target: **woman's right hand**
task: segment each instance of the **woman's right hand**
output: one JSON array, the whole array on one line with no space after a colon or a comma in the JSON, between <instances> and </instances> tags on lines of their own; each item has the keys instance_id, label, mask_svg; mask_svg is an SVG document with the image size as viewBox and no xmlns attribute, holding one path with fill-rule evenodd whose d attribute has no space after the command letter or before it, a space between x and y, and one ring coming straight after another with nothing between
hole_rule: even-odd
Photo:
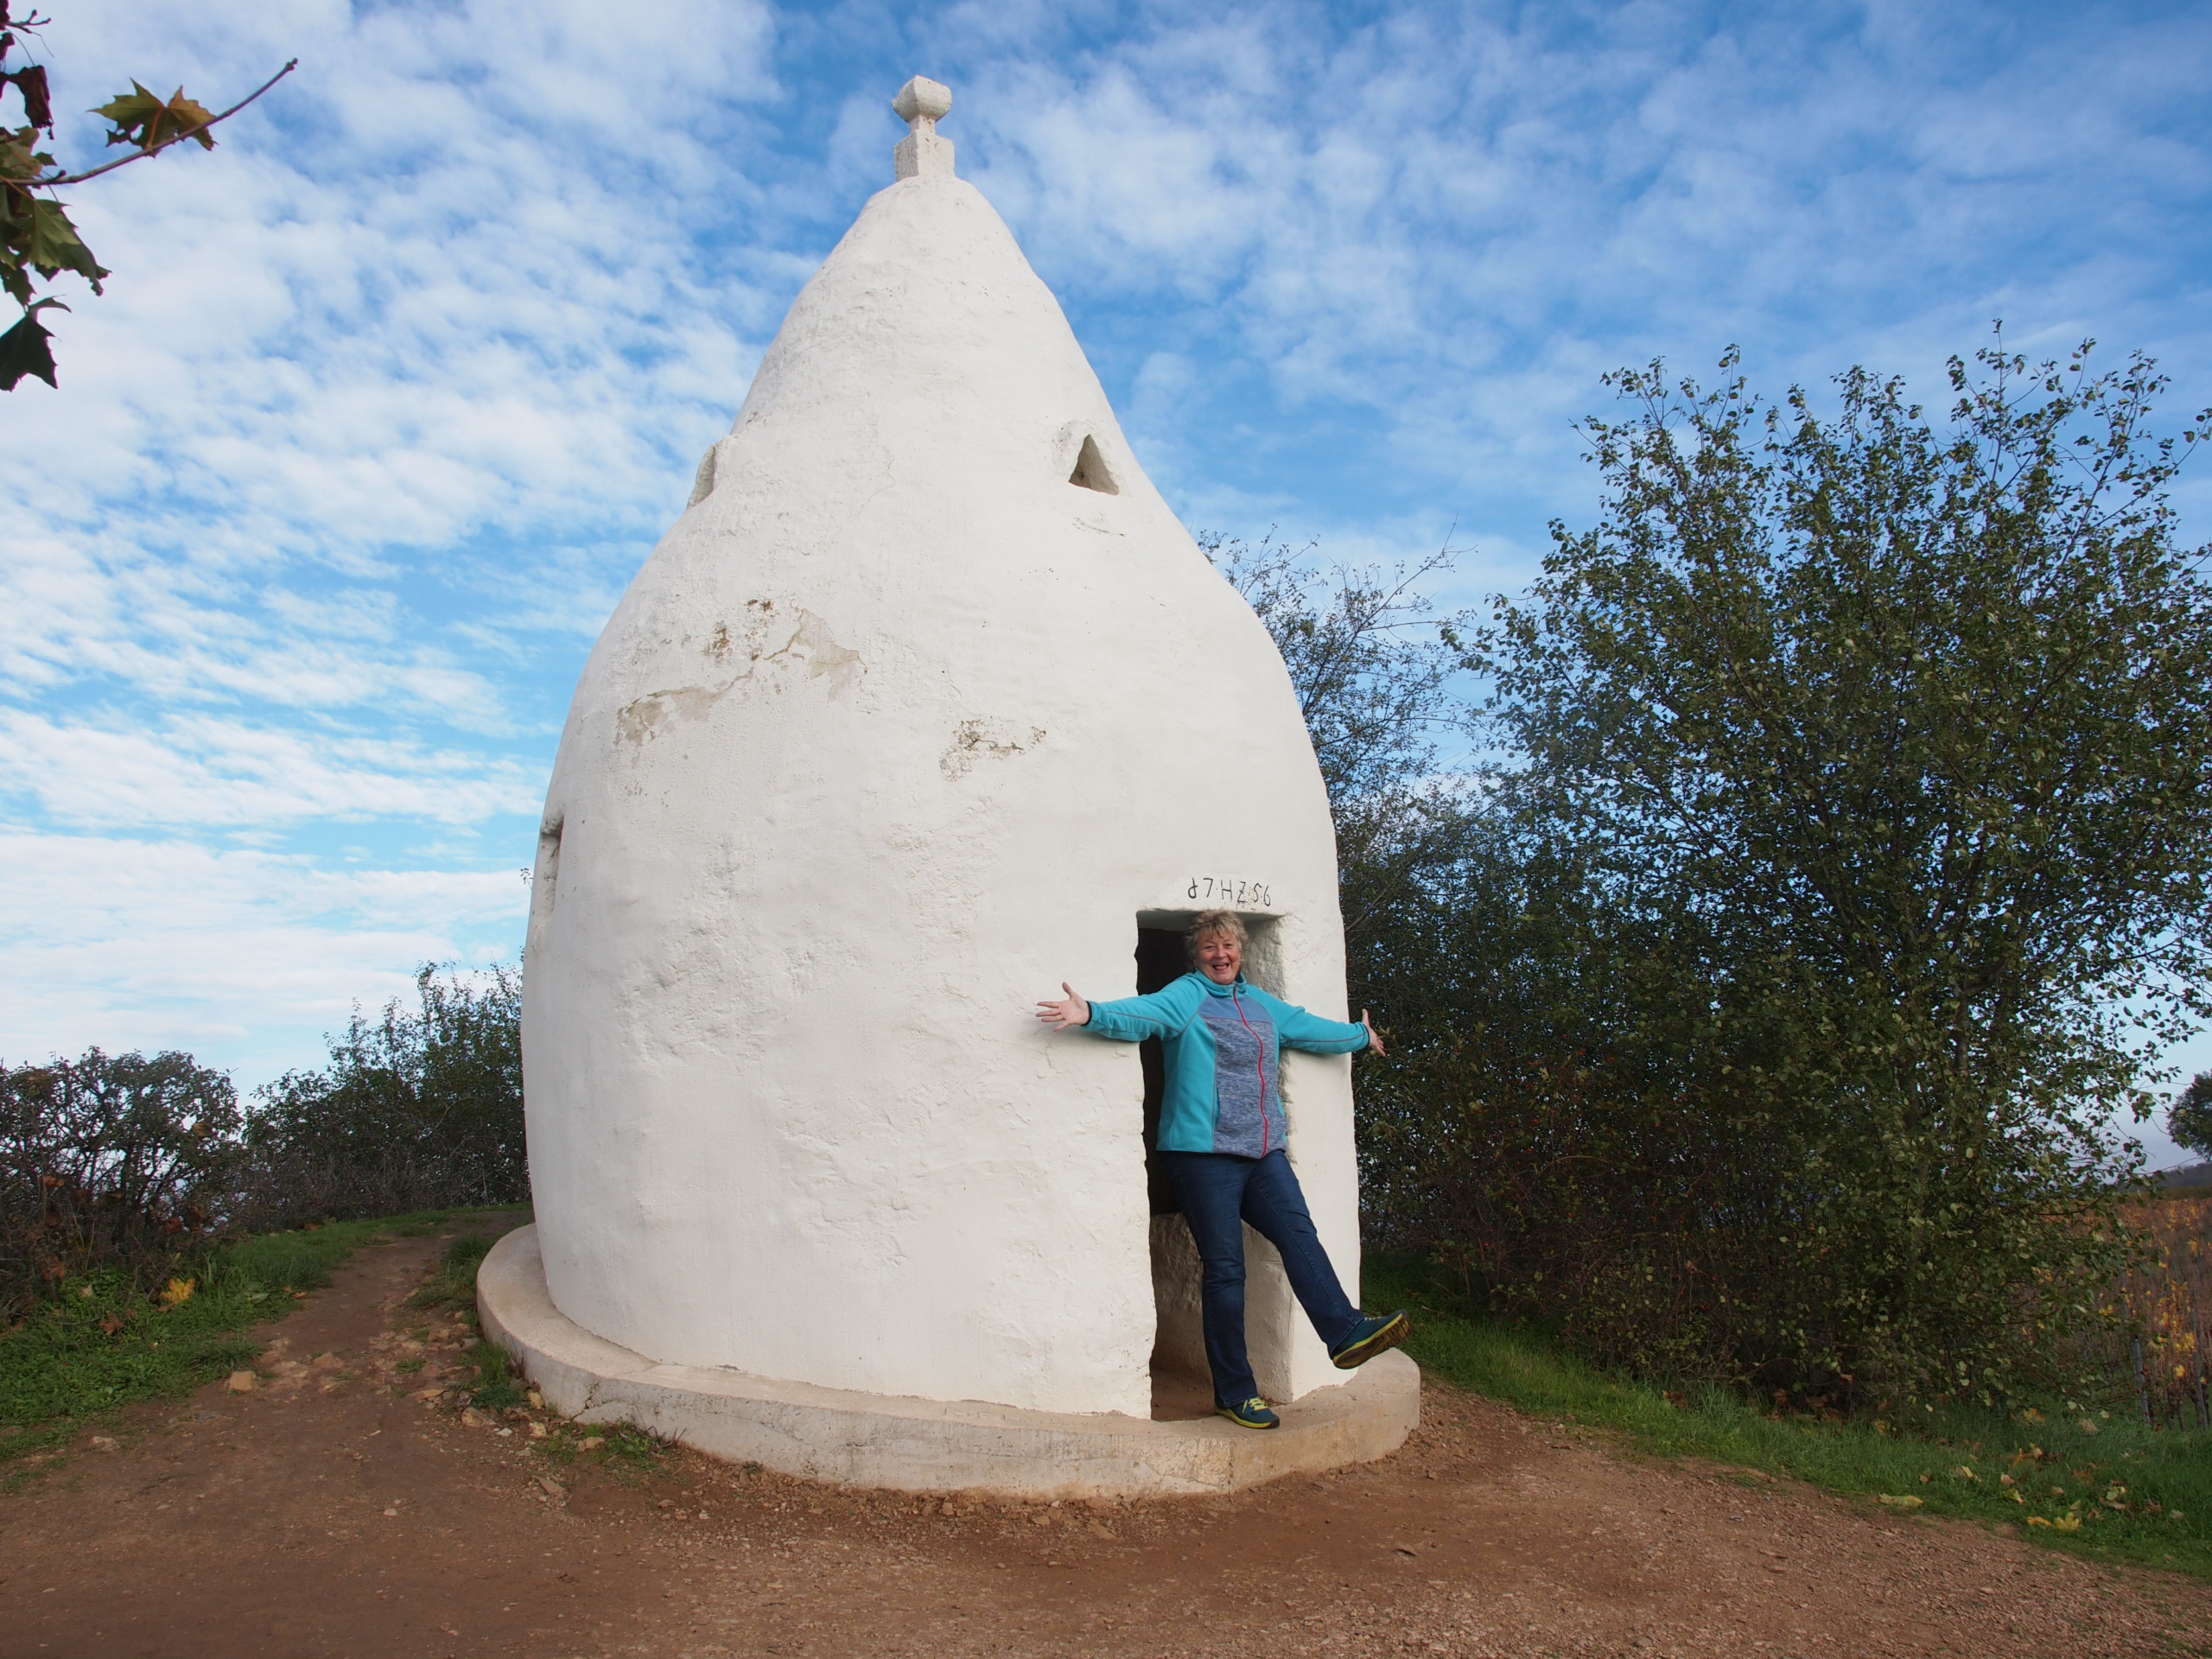
<instances>
[{"instance_id":1,"label":"woman's right hand","mask_svg":"<svg viewBox=\"0 0 2212 1659\"><path fill-rule=\"evenodd\" d=\"M1062 988L1067 994L1064 1001L1039 1001L1037 1017L1055 1032L1074 1027L1082 1027L1090 1023L1090 1009L1087 1001L1064 982Z\"/></svg>"}]
</instances>

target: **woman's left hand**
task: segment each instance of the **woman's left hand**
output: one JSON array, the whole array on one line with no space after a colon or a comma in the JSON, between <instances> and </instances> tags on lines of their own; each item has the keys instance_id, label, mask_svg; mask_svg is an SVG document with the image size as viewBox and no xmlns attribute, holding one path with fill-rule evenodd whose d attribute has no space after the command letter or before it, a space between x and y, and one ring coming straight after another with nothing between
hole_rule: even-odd
<instances>
[{"instance_id":1,"label":"woman's left hand","mask_svg":"<svg viewBox=\"0 0 2212 1659\"><path fill-rule=\"evenodd\" d=\"M1089 1002L1065 982L1062 988L1066 995L1064 1001L1039 1000L1037 1016L1053 1032L1086 1026L1091 1017Z\"/></svg>"},{"instance_id":2,"label":"woman's left hand","mask_svg":"<svg viewBox=\"0 0 2212 1659\"><path fill-rule=\"evenodd\" d=\"M1363 1008L1361 1023L1366 1029L1369 1039L1368 1051L1380 1056L1387 1052L1382 1040L1371 1024L1367 1009Z\"/></svg>"}]
</instances>

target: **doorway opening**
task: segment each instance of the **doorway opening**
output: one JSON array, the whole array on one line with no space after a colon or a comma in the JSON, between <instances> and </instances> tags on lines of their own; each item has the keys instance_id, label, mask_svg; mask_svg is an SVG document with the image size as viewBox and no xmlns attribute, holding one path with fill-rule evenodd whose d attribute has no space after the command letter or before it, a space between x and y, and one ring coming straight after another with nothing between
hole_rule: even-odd
<instances>
[{"instance_id":1,"label":"doorway opening","mask_svg":"<svg viewBox=\"0 0 2212 1659\"><path fill-rule=\"evenodd\" d=\"M1147 1191L1152 1216L1179 1214L1179 1205L1157 1158L1157 1141L1165 1088L1164 1054L1160 1038L1147 1038L1139 1045L1143 1085L1142 1128ZM1183 937L1179 931L1139 925L1135 952L1136 990L1140 995L1160 991L1188 970Z\"/></svg>"},{"instance_id":2,"label":"doorway opening","mask_svg":"<svg viewBox=\"0 0 2212 1659\"><path fill-rule=\"evenodd\" d=\"M1150 1255L1155 1306L1155 1340L1150 1363L1154 1421L1209 1417L1213 1410L1212 1389L1204 1344L1199 1258L1173 1187L1158 1155L1158 1137L1165 1091L1164 1052L1160 1039L1147 1039L1139 1046L1142 1077L1142 1137L1150 1216ZM1248 1349L1262 1389L1275 1389L1287 1372L1287 1328L1280 1313L1291 1294L1274 1248L1248 1228L1244 1230ZM1139 912L1134 955L1139 995L1160 990L1190 970L1184 933L1196 911ZM1249 938L1245 957L1245 976L1261 988L1279 993L1281 974L1275 917L1244 915Z\"/></svg>"}]
</instances>

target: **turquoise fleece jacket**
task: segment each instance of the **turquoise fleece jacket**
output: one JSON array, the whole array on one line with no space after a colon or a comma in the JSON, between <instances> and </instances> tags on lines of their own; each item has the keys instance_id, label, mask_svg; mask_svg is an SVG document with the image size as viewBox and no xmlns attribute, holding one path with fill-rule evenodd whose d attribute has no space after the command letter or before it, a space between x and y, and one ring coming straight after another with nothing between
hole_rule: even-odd
<instances>
[{"instance_id":1,"label":"turquoise fleece jacket","mask_svg":"<svg viewBox=\"0 0 2212 1659\"><path fill-rule=\"evenodd\" d=\"M1350 1053L1368 1046L1365 1027L1325 1020L1281 1001L1242 979L1223 986L1194 971L1148 995L1091 1004L1086 1031L1111 1040L1133 1041L1160 1036L1165 1058L1165 1088L1157 1144L1161 1150L1218 1153L1259 1159L1284 1145L1287 1130L1277 1084L1281 1046L1321 1053Z\"/></svg>"}]
</instances>

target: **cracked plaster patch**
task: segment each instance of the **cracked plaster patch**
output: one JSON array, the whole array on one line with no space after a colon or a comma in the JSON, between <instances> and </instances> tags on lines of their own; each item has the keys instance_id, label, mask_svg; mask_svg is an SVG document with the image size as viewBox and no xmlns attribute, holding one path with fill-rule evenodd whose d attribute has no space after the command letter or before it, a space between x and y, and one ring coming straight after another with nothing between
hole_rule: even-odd
<instances>
[{"instance_id":1,"label":"cracked plaster patch","mask_svg":"<svg viewBox=\"0 0 2212 1659\"><path fill-rule=\"evenodd\" d=\"M778 649L767 650L765 645L775 620L772 601L750 601L747 633L751 647L746 669L718 685L695 684L651 692L626 704L617 716L618 737L639 747L682 722L703 718L725 696L747 681L767 677L779 691L790 671L802 667L808 680L828 679L830 697L836 699L865 677L866 665L860 652L836 644L823 618L801 608L797 626ZM728 623L717 623L707 645L708 654L718 661L726 660L736 648Z\"/></svg>"},{"instance_id":2,"label":"cracked plaster patch","mask_svg":"<svg viewBox=\"0 0 2212 1659\"><path fill-rule=\"evenodd\" d=\"M963 721L957 729L951 743L939 762L947 778L957 780L968 773L980 756L1004 757L1021 753L1039 745L1047 734L1044 728L1021 726L1013 721L986 718Z\"/></svg>"}]
</instances>

